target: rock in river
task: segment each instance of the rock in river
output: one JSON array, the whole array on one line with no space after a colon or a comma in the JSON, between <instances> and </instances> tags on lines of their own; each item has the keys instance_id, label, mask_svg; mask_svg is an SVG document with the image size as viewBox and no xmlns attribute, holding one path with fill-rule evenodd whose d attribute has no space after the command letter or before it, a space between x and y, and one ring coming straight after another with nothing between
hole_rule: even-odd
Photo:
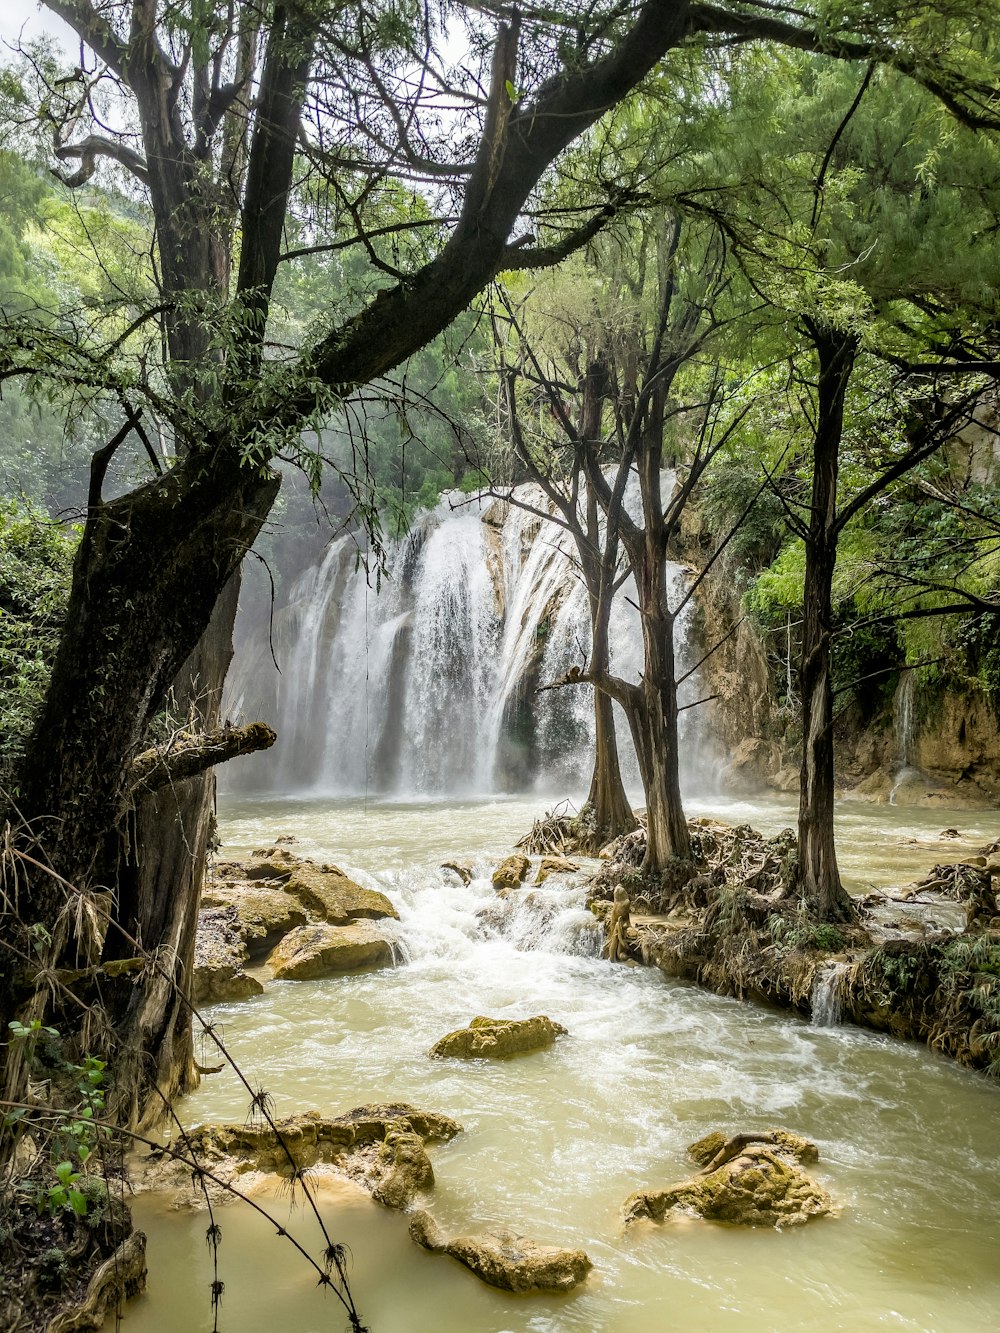
<instances>
[{"instance_id":1,"label":"rock in river","mask_svg":"<svg viewBox=\"0 0 1000 1333\"><path fill-rule=\"evenodd\" d=\"M520 1020L505 1020L480 1016L474 1018L467 1028L455 1030L440 1039L428 1053L433 1057L448 1057L468 1059L485 1057L501 1058L542 1049L553 1044L557 1036L566 1034L566 1029L546 1016L540 1015Z\"/></svg>"},{"instance_id":2,"label":"rock in river","mask_svg":"<svg viewBox=\"0 0 1000 1333\"><path fill-rule=\"evenodd\" d=\"M285 885L285 892L298 900L310 914L331 924L340 925L359 919L398 918L398 913L389 900L380 892L363 888L335 867L318 867L303 863L294 870Z\"/></svg>"},{"instance_id":3,"label":"rock in river","mask_svg":"<svg viewBox=\"0 0 1000 1333\"><path fill-rule=\"evenodd\" d=\"M535 886L541 885L551 874L559 874L572 873L579 870L579 866L564 856L553 856L544 856L541 861L537 875L534 881Z\"/></svg>"},{"instance_id":4,"label":"rock in river","mask_svg":"<svg viewBox=\"0 0 1000 1333\"><path fill-rule=\"evenodd\" d=\"M586 1252L543 1245L506 1228L493 1228L480 1234L446 1238L427 1211L417 1211L411 1220L410 1234L416 1243L433 1252L449 1254L466 1266L489 1285L513 1292L543 1291L562 1292L570 1290L584 1280L593 1265Z\"/></svg>"},{"instance_id":5,"label":"rock in river","mask_svg":"<svg viewBox=\"0 0 1000 1333\"><path fill-rule=\"evenodd\" d=\"M200 912L195 947L192 1000L197 1005L244 999L262 992L263 988L259 980L244 973L244 965L247 960L247 951L240 933L235 906L205 908Z\"/></svg>"},{"instance_id":6,"label":"rock in river","mask_svg":"<svg viewBox=\"0 0 1000 1333\"><path fill-rule=\"evenodd\" d=\"M625 1202L622 1215L627 1223L644 1217L661 1222L669 1212L692 1213L706 1219L753 1226L782 1227L796 1225L831 1212L834 1205L828 1193L800 1169L799 1162L818 1159L816 1145L782 1129L737 1135L728 1140L718 1131L692 1145L689 1151L703 1167L702 1174L661 1191L633 1193Z\"/></svg>"},{"instance_id":7,"label":"rock in river","mask_svg":"<svg viewBox=\"0 0 1000 1333\"><path fill-rule=\"evenodd\" d=\"M502 861L494 870L492 876L492 882L495 887L502 889L510 889L517 888L525 879L530 868L530 859L522 854L513 854Z\"/></svg>"},{"instance_id":8,"label":"rock in river","mask_svg":"<svg viewBox=\"0 0 1000 1333\"><path fill-rule=\"evenodd\" d=\"M389 966L392 962L392 949L388 939L366 921L344 926L334 926L324 923L315 923L301 926L286 935L268 957L267 962L277 980L297 979L304 980L321 978L335 974Z\"/></svg>"}]
</instances>

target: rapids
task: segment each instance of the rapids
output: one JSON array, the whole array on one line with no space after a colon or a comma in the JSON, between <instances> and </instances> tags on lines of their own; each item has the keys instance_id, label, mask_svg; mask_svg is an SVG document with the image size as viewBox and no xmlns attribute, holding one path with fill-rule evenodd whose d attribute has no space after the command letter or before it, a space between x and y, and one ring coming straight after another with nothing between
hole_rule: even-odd
<instances>
[{"instance_id":1,"label":"rapids","mask_svg":"<svg viewBox=\"0 0 1000 1333\"><path fill-rule=\"evenodd\" d=\"M544 1241L585 1247L596 1267L586 1285L569 1297L514 1297L491 1290L449 1259L424 1254L408 1239L405 1219L372 1203L354 1186L325 1177L318 1187L331 1235L350 1246L354 1298L373 1333L644 1333L648 1330L988 1330L1000 1305L1000 1088L920 1048L851 1028L821 1026L599 960L597 931L571 881L537 890L528 903L496 905L488 873L540 811L537 797L456 801L273 800L228 797L219 810L225 855L236 856L291 832L298 853L329 860L394 899L400 965L388 971L324 981L270 984L262 996L208 1011L248 1076L274 1094L278 1114L312 1106L335 1112L373 1100L404 1099L458 1118L466 1133L431 1152L438 1183L429 1205L448 1231L504 1223ZM617 1209L631 1190L671 1182L693 1171L684 1146L709 1130L781 1125L814 1138L822 1156L814 1171L842 1206L840 1215L785 1234L688 1222L621 1232ZM345 1327L340 1310L291 1248L238 1204L221 1211L222 1329L259 1333L308 1333ZM942 856L966 852L1000 833L993 815L841 805L840 852L852 885L906 883ZM149 1234L150 1287L125 1313L125 1333L199 1333L212 1328L205 1214L172 1211L161 1199L138 1197L135 1219ZM506 1017L544 1012L570 1029L554 1048L501 1065L430 1061L426 1053L433 1040L479 1013ZM246 1096L228 1073L207 1078L180 1110L187 1123L247 1116ZM712 802L712 812L771 831L793 821L791 805ZM321 1249L305 1214L280 1193L269 1201L280 1221ZM446 859L472 860L476 877L467 889L439 865ZM950 821L963 836L944 845L935 836ZM689 815L709 809L689 801Z\"/></svg>"}]
</instances>

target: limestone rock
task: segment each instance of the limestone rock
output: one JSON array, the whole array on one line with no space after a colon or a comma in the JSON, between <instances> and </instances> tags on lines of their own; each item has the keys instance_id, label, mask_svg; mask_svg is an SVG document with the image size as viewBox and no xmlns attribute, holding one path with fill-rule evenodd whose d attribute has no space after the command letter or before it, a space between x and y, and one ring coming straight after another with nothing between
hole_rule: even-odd
<instances>
[{"instance_id":1,"label":"limestone rock","mask_svg":"<svg viewBox=\"0 0 1000 1333\"><path fill-rule=\"evenodd\" d=\"M800 1224L833 1211L833 1203L828 1193L800 1169L799 1162L817 1160L819 1152L812 1143L784 1130L736 1135L731 1140L716 1132L695 1143L689 1150L704 1169L700 1175L660 1191L634 1193L622 1205L626 1223L645 1217L660 1222L672 1211L692 1213L706 1219L753 1226L781 1227Z\"/></svg>"},{"instance_id":2,"label":"limestone rock","mask_svg":"<svg viewBox=\"0 0 1000 1333\"><path fill-rule=\"evenodd\" d=\"M276 846L269 849L258 849L253 852L251 861L241 867L243 875L248 879L269 879L286 880L292 872L301 862L299 858L281 847Z\"/></svg>"},{"instance_id":3,"label":"limestone rock","mask_svg":"<svg viewBox=\"0 0 1000 1333\"><path fill-rule=\"evenodd\" d=\"M321 1163L332 1164L368 1188L380 1189L390 1206L406 1206L401 1201L434 1183L429 1161L422 1160L415 1144L449 1140L461 1132L461 1126L449 1117L401 1103L363 1105L337 1117L324 1116L314 1110L275 1120L281 1139L267 1123L258 1119L241 1123L210 1124L187 1131L183 1163L164 1155L148 1159L139 1170L138 1183L145 1188L181 1187L192 1192L192 1200L198 1202L202 1187L193 1185L187 1158L193 1158L208 1168L219 1182L231 1183L249 1171L288 1176Z\"/></svg>"},{"instance_id":4,"label":"limestone rock","mask_svg":"<svg viewBox=\"0 0 1000 1333\"><path fill-rule=\"evenodd\" d=\"M268 952L290 931L305 924L307 920L307 912L296 899L275 888L264 885L217 883L206 890L202 899L204 906L232 906L235 910L239 933L251 957L258 957Z\"/></svg>"},{"instance_id":5,"label":"limestone rock","mask_svg":"<svg viewBox=\"0 0 1000 1333\"><path fill-rule=\"evenodd\" d=\"M543 1245L506 1228L492 1228L480 1234L447 1238L426 1211L418 1211L413 1216L409 1230L413 1241L432 1252L448 1254L463 1264L489 1285L512 1292L545 1291L558 1292L569 1291L584 1280L593 1265L586 1252Z\"/></svg>"},{"instance_id":6,"label":"limestone rock","mask_svg":"<svg viewBox=\"0 0 1000 1333\"><path fill-rule=\"evenodd\" d=\"M530 869L530 858L516 852L503 860L494 870L492 876L492 882L495 887L510 889L518 887L525 879Z\"/></svg>"},{"instance_id":7,"label":"limestone rock","mask_svg":"<svg viewBox=\"0 0 1000 1333\"><path fill-rule=\"evenodd\" d=\"M386 896L377 891L366 889L357 884L336 867L318 867L302 863L295 868L285 885L285 892L298 901L310 914L333 925L341 925L360 918L374 919L385 918L398 919L398 913Z\"/></svg>"},{"instance_id":8,"label":"limestone rock","mask_svg":"<svg viewBox=\"0 0 1000 1333\"><path fill-rule=\"evenodd\" d=\"M474 1018L468 1027L451 1032L434 1044L429 1053L432 1057L475 1058L501 1058L542 1049L553 1044L557 1036L566 1034L566 1029L546 1016L541 1015L519 1020L505 1020L479 1016Z\"/></svg>"},{"instance_id":9,"label":"limestone rock","mask_svg":"<svg viewBox=\"0 0 1000 1333\"><path fill-rule=\"evenodd\" d=\"M263 992L261 982L243 972L248 953L238 926L236 908L229 906L201 909L195 947L192 993L192 1003L199 1005L242 999Z\"/></svg>"},{"instance_id":10,"label":"limestone rock","mask_svg":"<svg viewBox=\"0 0 1000 1333\"><path fill-rule=\"evenodd\" d=\"M544 856L541 862L534 882L536 886L542 884L551 874L560 873L571 873L579 870L579 866L564 856Z\"/></svg>"},{"instance_id":11,"label":"limestone rock","mask_svg":"<svg viewBox=\"0 0 1000 1333\"><path fill-rule=\"evenodd\" d=\"M413 1130L408 1120L403 1119L390 1125L376 1157L376 1172L378 1179L372 1191L373 1198L390 1208L399 1209L407 1208L419 1192L433 1188L434 1173L421 1136Z\"/></svg>"},{"instance_id":12,"label":"limestone rock","mask_svg":"<svg viewBox=\"0 0 1000 1333\"><path fill-rule=\"evenodd\" d=\"M322 922L300 926L285 936L269 955L267 962L277 980L321 978L335 974L389 966L392 962L391 944L379 931L366 922L336 927Z\"/></svg>"},{"instance_id":13,"label":"limestone rock","mask_svg":"<svg viewBox=\"0 0 1000 1333\"><path fill-rule=\"evenodd\" d=\"M473 875L472 867L465 863L451 861L442 863L441 869L450 870L456 874L464 885L468 885L471 882Z\"/></svg>"}]
</instances>

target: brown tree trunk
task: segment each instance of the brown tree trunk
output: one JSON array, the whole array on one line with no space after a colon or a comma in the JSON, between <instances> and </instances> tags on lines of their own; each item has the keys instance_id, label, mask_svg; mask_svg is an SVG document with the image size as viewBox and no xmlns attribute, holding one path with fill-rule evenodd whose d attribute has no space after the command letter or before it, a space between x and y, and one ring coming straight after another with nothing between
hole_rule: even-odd
<instances>
[{"instance_id":1,"label":"brown tree trunk","mask_svg":"<svg viewBox=\"0 0 1000 1333\"><path fill-rule=\"evenodd\" d=\"M13 1015L14 994L5 986L15 962L32 949L31 926L54 934L66 903L79 894L110 888L118 893L112 917L147 948L159 946L158 962L168 973L146 998L145 987L108 1000L134 1062L181 1087L190 1073L190 1053L170 981L189 967L210 810L204 776L133 804L130 794L130 762L147 743L149 725L210 621L214 606L255 537L277 494L278 479L267 470L242 468L237 454L220 449L212 455L191 455L163 477L117 500L92 503L75 565L68 614L45 702L21 771L22 844L30 836L36 856L58 872L31 871L21 902L31 906L23 925L3 932L0 1006L4 1020ZM223 676L229 652L199 667L199 689ZM106 941L109 954L128 951L114 927ZM116 1070L116 1083L124 1091L132 1070ZM209 690L208 711L218 707L218 693Z\"/></svg>"},{"instance_id":2,"label":"brown tree trunk","mask_svg":"<svg viewBox=\"0 0 1000 1333\"><path fill-rule=\"evenodd\" d=\"M831 672L831 648L833 623L832 586L837 554L837 484L845 399L857 345L852 335L816 326L811 329L819 358L818 414L814 443L812 498L806 552L801 672L803 743L798 828L799 850L798 890L817 917L826 920L846 920L854 916L852 901L840 882L834 836L834 794L833 694Z\"/></svg>"},{"instance_id":3,"label":"brown tree trunk","mask_svg":"<svg viewBox=\"0 0 1000 1333\"><path fill-rule=\"evenodd\" d=\"M121 1123L144 1128L156 1123L174 1094L192 1090L198 1083L189 1006L195 938L209 842L214 823L216 777L210 771L138 798L132 821L133 837L119 876L120 890L116 916L105 941L105 958L130 956L132 938L159 960L160 968L145 985L118 996L118 1009L111 1015L118 1046L116 1087L119 1099L113 1110ZM171 704L179 718L193 717L197 730L210 731L220 724L223 686L233 654L232 637L241 581L238 571L231 576L213 610L211 623L173 684Z\"/></svg>"},{"instance_id":4,"label":"brown tree trunk","mask_svg":"<svg viewBox=\"0 0 1000 1333\"><path fill-rule=\"evenodd\" d=\"M673 618L661 608L659 617L644 616L644 669L642 682L635 690L633 706L627 710L643 783L647 814L647 843L642 869L649 874L661 874L673 861L688 861L691 855L690 839L680 789L679 766L677 692L673 640Z\"/></svg>"},{"instance_id":5,"label":"brown tree trunk","mask_svg":"<svg viewBox=\"0 0 1000 1333\"><path fill-rule=\"evenodd\" d=\"M587 824L593 826L596 840L602 845L636 827L636 820L625 790L620 767L613 699L603 689L594 688L595 729L594 767L586 804ZM606 674L609 663L608 625L611 598L591 598L592 612L592 648L591 670L596 674Z\"/></svg>"}]
</instances>

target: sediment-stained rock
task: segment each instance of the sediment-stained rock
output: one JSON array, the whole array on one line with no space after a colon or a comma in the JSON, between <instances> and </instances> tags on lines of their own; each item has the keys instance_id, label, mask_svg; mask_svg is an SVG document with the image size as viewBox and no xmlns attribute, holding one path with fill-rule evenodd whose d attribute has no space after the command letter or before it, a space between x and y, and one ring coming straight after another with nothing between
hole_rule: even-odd
<instances>
[{"instance_id":1,"label":"sediment-stained rock","mask_svg":"<svg viewBox=\"0 0 1000 1333\"><path fill-rule=\"evenodd\" d=\"M276 980L300 980L317 979L337 974L384 967L392 964L392 949L388 939L367 922L359 922L337 927L324 923L313 923L301 926L287 934L268 956L267 963Z\"/></svg>"},{"instance_id":2,"label":"sediment-stained rock","mask_svg":"<svg viewBox=\"0 0 1000 1333\"><path fill-rule=\"evenodd\" d=\"M245 973L244 966L247 960L247 950L240 931L235 906L204 908L200 913L195 949L192 993L192 1003L198 1005L244 999L262 992L263 987L257 979Z\"/></svg>"},{"instance_id":3,"label":"sediment-stained rock","mask_svg":"<svg viewBox=\"0 0 1000 1333\"><path fill-rule=\"evenodd\" d=\"M403 1119L389 1126L377 1154L374 1169L375 1182L372 1189L372 1197L387 1207L401 1209L408 1208L418 1193L431 1189L435 1183L433 1169L421 1136L411 1126L408 1120Z\"/></svg>"},{"instance_id":4,"label":"sediment-stained rock","mask_svg":"<svg viewBox=\"0 0 1000 1333\"><path fill-rule=\"evenodd\" d=\"M623 1204L623 1216L626 1224L645 1217L660 1222L671 1212L692 1213L705 1219L754 1226L787 1227L830 1213L835 1205L827 1192L800 1169L799 1162L816 1160L819 1154L814 1144L782 1129L738 1135L730 1139L718 1132L701 1139L688 1150L703 1167L701 1174L660 1191L634 1193Z\"/></svg>"},{"instance_id":5,"label":"sediment-stained rock","mask_svg":"<svg viewBox=\"0 0 1000 1333\"><path fill-rule=\"evenodd\" d=\"M318 867L301 863L293 872L284 886L284 891L297 900L313 916L330 924L341 925L360 919L398 918L398 913L387 897L378 891L366 889L357 884L336 867Z\"/></svg>"},{"instance_id":6,"label":"sediment-stained rock","mask_svg":"<svg viewBox=\"0 0 1000 1333\"><path fill-rule=\"evenodd\" d=\"M481 1058L502 1058L543 1049L553 1044L558 1036L568 1033L564 1027L543 1015L522 1019L506 1020L479 1016L473 1019L467 1028L455 1030L441 1038L428 1052L434 1058L445 1057L466 1059Z\"/></svg>"},{"instance_id":7,"label":"sediment-stained rock","mask_svg":"<svg viewBox=\"0 0 1000 1333\"><path fill-rule=\"evenodd\" d=\"M580 866L564 856L544 856L541 861L534 883L537 886L542 884L551 874L577 872Z\"/></svg>"},{"instance_id":8,"label":"sediment-stained rock","mask_svg":"<svg viewBox=\"0 0 1000 1333\"><path fill-rule=\"evenodd\" d=\"M528 857L521 854L514 854L502 860L492 873L492 882L495 887L501 889L510 889L517 888L525 879L530 869L530 861Z\"/></svg>"},{"instance_id":9,"label":"sediment-stained rock","mask_svg":"<svg viewBox=\"0 0 1000 1333\"><path fill-rule=\"evenodd\" d=\"M289 1177L322 1163L333 1165L364 1186L389 1207L406 1207L418 1190L431 1188L434 1176L423 1145L453 1139L462 1127L449 1117L401 1103L363 1105L339 1116L327 1117L314 1110L275 1120L278 1133L260 1119L244 1123L209 1124L188 1131L183 1142L176 1145L185 1160L176 1160L165 1154L145 1162L137 1172L137 1184L143 1188L183 1187L193 1203L198 1204L201 1189L192 1185L191 1162L196 1162L212 1174L207 1183L214 1199L225 1195L224 1186L251 1172Z\"/></svg>"},{"instance_id":10,"label":"sediment-stained rock","mask_svg":"<svg viewBox=\"0 0 1000 1333\"><path fill-rule=\"evenodd\" d=\"M580 1284L592 1268L592 1262L584 1251L544 1245L507 1228L491 1228L479 1234L447 1238L427 1211L416 1211L409 1227L411 1238L419 1245L432 1252L450 1255L468 1268L489 1285L512 1292L544 1291L565 1292Z\"/></svg>"}]
</instances>

